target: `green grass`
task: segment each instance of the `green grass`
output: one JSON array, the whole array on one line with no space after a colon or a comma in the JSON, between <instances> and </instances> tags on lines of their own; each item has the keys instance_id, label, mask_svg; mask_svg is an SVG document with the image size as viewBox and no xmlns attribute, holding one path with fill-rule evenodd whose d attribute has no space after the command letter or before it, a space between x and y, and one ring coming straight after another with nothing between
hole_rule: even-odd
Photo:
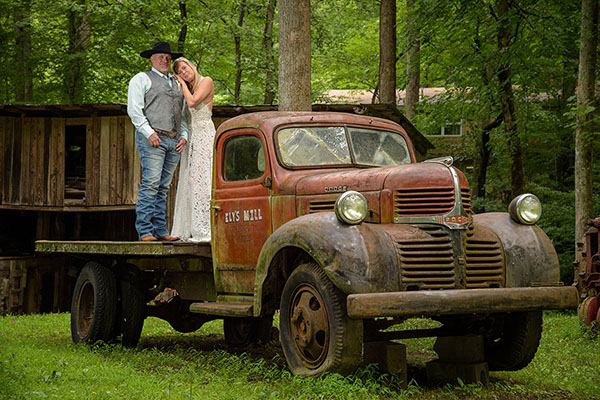
<instances>
[{"instance_id":1,"label":"green grass","mask_svg":"<svg viewBox=\"0 0 600 400\"><path fill-rule=\"evenodd\" d=\"M541 345L533 362L522 371L493 373L488 385L450 385L435 388L426 386L424 360L434 356L431 347L434 340L430 338L402 341L407 345L409 357L409 386L403 391L398 377L378 373L374 366L365 367L346 377L332 374L316 379L292 376L286 366L278 342L266 347L242 350L228 349L222 337L221 321L210 322L197 332L190 334L178 334L165 322L152 317L146 321L139 346L134 349L126 349L116 345L80 346L73 344L70 337L69 314L55 314L0 317L0 399L40 399L47 398L72 399L368 399L600 399L600 340L579 326L576 314L546 313L544 317L544 331Z\"/></svg>"}]
</instances>

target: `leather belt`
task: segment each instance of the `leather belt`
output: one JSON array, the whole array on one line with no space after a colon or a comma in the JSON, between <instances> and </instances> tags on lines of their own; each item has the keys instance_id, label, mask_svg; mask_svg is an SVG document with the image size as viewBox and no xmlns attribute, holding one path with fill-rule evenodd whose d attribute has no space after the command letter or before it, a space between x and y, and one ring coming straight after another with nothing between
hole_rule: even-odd
<instances>
[{"instance_id":1,"label":"leather belt","mask_svg":"<svg viewBox=\"0 0 600 400\"><path fill-rule=\"evenodd\" d=\"M173 130L172 131L168 131L155 128L152 129L155 131L155 132L164 134L170 137L175 137L177 134L177 132Z\"/></svg>"}]
</instances>

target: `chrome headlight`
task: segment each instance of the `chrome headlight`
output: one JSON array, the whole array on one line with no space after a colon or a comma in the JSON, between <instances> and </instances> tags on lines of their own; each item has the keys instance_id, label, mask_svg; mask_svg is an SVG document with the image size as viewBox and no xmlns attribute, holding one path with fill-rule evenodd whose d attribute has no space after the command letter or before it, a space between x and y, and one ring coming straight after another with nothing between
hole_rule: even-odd
<instances>
[{"instance_id":1,"label":"chrome headlight","mask_svg":"<svg viewBox=\"0 0 600 400\"><path fill-rule=\"evenodd\" d=\"M534 224L540 219L542 211L541 201L534 195L527 193L518 196L512 200L509 206L509 214L516 222L529 225Z\"/></svg>"},{"instance_id":2,"label":"chrome headlight","mask_svg":"<svg viewBox=\"0 0 600 400\"><path fill-rule=\"evenodd\" d=\"M367 202L365 198L361 193L354 191L347 191L338 198L335 204L335 213L339 221L348 224L353 225L361 223L365 218L367 216L368 208Z\"/></svg>"}]
</instances>

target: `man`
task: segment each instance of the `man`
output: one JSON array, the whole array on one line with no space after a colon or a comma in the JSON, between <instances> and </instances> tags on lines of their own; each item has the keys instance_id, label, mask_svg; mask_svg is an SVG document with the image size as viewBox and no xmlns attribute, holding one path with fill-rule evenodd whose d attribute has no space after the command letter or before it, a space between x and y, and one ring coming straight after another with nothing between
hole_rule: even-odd
<instances>
[{"instance_id":1,"label":"man","mask_svg":"<svg viewBox=\"0 0 600 400\"><path fill-rule=\"evenodd\" d=\"M152 70L139 73L132 78L129 84L127 111L136 130L136 143L141 158L142 178L136 205L136 230L141 241L174 241L180 239L169 234L166 225L166 202L167 192L182 151L187 142L188 135L185 114L186 110L183 93L175 78L169 72L172 59L183 55L179 53L172 53L168 42L158 42L150 49L139 53L142 57L151 59Z\"/></svg>"}]
</instances>

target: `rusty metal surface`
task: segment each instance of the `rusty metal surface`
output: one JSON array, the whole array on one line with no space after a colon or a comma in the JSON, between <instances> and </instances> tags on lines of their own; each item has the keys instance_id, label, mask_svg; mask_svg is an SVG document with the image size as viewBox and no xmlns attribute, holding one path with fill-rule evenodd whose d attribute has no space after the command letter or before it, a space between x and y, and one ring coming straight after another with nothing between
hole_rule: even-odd
<instances>
[{"instance_id":1,"label":"rusty metal surface","mask_svg":"<svg viewBox=\"0 0 600 400\"><path fill-rule=\"evenodd\" d=\"M255 284L255 312L260 312L262 296L262 287L268 273L272 261L281 250L288 247L295 247L303 251L322 267L335 286L346 293L392 291L399 290L397 260L393 243L389 236L375 224L363 224L356 226L345 225L338 221L333 212L323 212L299 217L283 225L271 235L263 247L257 265Z\"/></svg>"},{"instance_id":2,"label":"rusty metal surface","mask_svg":"<svg viewBox=\"0 0 600 400\"><path fill-rule=\"evenodd\" d=\"M35 244L35 248L36 252L45 253L86 254L114 255L133 256L158 256L189 255L211 257L211 251L210 244L203 244L184 242L144 242L138 241L134 242L114 241L66 241L38 240Z\"/></svg>"},{"instance_id":3,"label":"rusty metal surface","mask_svg":"<svg viewBox=\"0 0 600 400\"><path fill-rule=\"evenodd\" d=\"M525 225L517 223L511 219L508 213L500 213L495 212L475 215L473 219L473 223L485 227L495 233L501 241L505 256L506 266L506 287L524 287L540 283L558 283L560 279L560 268L556 251L546 234L536 225Z\"/></svg>"},{"instance_id":4,"label":"rusty metal surface","mask_svg":"<svg viewBox=\"0 0 600 400\"><path fill-rule=\"evenodd\" d=\"M476 313L516 312L522 311L560 309L572 309L577 307L578 301L578 294L575 287L528 287L521 288L478 289L464 290L417 291L367 294L353 294L348 296L347 301L348 314L350 318L359 319L381 317L402 317L453 315Z\"/></svg>"}]
</instances>

